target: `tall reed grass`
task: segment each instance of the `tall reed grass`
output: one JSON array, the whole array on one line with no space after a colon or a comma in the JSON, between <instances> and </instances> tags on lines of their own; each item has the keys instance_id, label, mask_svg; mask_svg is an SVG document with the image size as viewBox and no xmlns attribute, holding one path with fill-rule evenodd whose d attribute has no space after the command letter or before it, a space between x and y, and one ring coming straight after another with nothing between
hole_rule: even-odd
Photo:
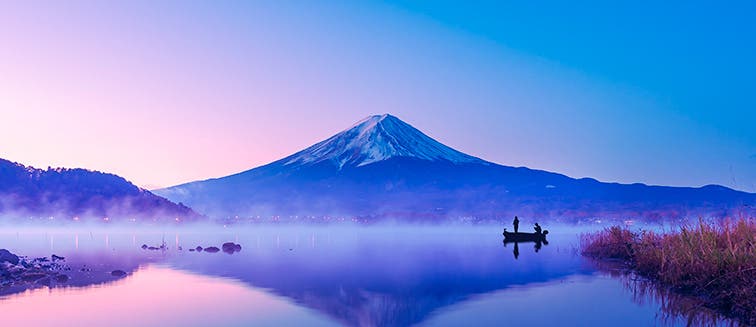
<instances>
[{"instance_id":1,"label":"tall reed grass","mask_svg":"<svg viewBox=\"0 0 756 327\"><path fill-rule=\"evenodd\" d=\"M599 232L581 235L581 253L586 256L602 259L617 259L625 262L638 273L655 280L679 292L698 296L704 299L709 307L741 320L749 325L756 325L756 220L749 218L740 218L736 220L724 220L713 223L708 223L701 220L695 225L683 226L678 231L666 233L657 233L650 231L635 232L623 227L611 227Z\"/></svg>"}]
</instances>

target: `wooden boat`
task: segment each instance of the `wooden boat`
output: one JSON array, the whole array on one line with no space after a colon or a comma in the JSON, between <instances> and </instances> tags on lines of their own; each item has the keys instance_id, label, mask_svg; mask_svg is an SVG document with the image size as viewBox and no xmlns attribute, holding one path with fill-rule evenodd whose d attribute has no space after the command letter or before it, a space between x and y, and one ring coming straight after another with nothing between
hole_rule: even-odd
<instances>
[{"instance_id":1,"label":"wooden boat","mask_svg":"<svg viewBox=\"0 0 756 327\"><path fill-rule=\"evenodd\" d=\"M520 232L516 233L506 231L506 228L503 233L505 242L545 242L547 233L549 231L545 230L541 233L524 233Z\"/></svg>"}]
</instances>

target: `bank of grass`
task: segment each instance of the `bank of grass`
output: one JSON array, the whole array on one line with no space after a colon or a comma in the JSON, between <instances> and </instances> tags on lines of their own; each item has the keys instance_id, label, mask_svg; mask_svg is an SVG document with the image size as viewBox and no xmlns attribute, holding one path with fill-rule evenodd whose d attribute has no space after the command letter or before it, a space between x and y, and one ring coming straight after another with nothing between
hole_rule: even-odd
<instances>
[{"instance_id":1,"label":"bank of grass","mask_svg":"<svg viewBox=\"0 0 756 327\"><path fill-rule=\"evenodd\" d=\"M650 231L635 232L625 228L616 226L594 233L581 235L581 251L583 255L599 259L617 259L623 261L639 274L655 280L680 292L699 296L706 302L707 306L739 319L749 325L756 325L756 219L741 218L734 221L728 220L712 223L701 221L694 225L681 227L678 232L658 233Z\"/></svg>"}]
</instances>

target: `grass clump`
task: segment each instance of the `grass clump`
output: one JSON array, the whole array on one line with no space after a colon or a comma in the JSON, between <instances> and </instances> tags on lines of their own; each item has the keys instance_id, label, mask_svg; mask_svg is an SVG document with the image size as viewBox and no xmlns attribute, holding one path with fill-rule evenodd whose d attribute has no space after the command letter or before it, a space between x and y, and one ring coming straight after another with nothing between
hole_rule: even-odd
<instances>
[{"instance_id":1,"label":"grass clump","mask_svg":"<svg viewBox=\"0 0 756 327\"><path fill-rule=\"evenodd\" d=\"M581 235L581 251L583 255L600 259L615 259L624 261L634 270L640 274L655 280L680 292L696 295L704 299L707 305L730 316L738 318L750 325L756 325L756 219L741 218L735 221L725 220L714 223L708 223L701 220L696 225L681 227L679 231L667 233L657 233L649 231L635 232L625 228L615 226L596 233Z\"/></svg>"}]
</instances>

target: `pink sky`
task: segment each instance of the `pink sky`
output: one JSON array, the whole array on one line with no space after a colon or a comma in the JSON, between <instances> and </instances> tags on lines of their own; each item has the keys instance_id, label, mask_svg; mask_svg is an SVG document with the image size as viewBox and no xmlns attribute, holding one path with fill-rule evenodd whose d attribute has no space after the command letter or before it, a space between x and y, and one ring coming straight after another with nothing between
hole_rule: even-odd
<instances>
[{"instance_id":1,"label":"pink sky","mask_svg":"<svg viewBox=\"0 0 756 327\"><path fill-rule=\"evenodd\" d=\"M591 176L606 181L697 186L714 183L755 191L756 158L751 140L691 118L643 89L508 47L503 43L440 23L426 16L381 4L278 4L138 2L3 2L0 9L0 157L41 168L49 166L80 167L118 174L143 187L154 188L231 174L271 162L324 139L371 114L391 113L453 148L501 164L549 170L577 177Z\"/></svg>"}]
</instances>

